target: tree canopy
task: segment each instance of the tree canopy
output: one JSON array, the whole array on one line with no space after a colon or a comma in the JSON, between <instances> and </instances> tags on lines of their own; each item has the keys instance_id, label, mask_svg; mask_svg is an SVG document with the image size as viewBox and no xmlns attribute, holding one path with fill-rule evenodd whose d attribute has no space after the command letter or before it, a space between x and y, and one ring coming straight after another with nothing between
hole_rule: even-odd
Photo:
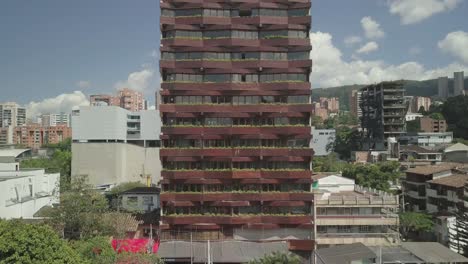
<instances>
[{"instance_id":1,"label":"tree canopy","mask_svg":"<svg viewBox=\"0 0 468 264\"><path fill-rule=\"evenodd\" d=\"M346 126L341 126L336 129L336 135L335 142L326 147L339 154L340 158L345 159L350 159L352 151L359 149L359 143L361 139L361 135L359 131L350 128Z\"/></svg>"},{"instance_id":2,"label":"tree canopy","mask_svg":"<svg viewBox=\"0 0 468 264\"><path fill-rule=\"evenodd\" d=\"M452 97L448 98L446 102L442 106L441 111L447 122L449 130L454 132L454 137L468 139L468 95L459 95L461 96Z\"/></svg>"},{"instance_id":3,"label":"tree canopy","mask_svg":"<svg viewBox=\"0 0 468 264\"><path fill-rule=\"evenodd\" d=\"M407 238L410 232L428 232L432 231L433 226L433 222L431 216L427 214L423 213L415 212L405 212L400 214L400 229L403 236Z\"/></svg>"},{"instance_id":4,"label":"tree canopy","mask_svg":"<svg viewBox=\"0 0 468 264\"><path fill-rule=\"evenodd\" d=\"M346 166L346 162L342 161L339 160L336 154L337 153L330 153L329 155L322 157L315 156L312 163L313 165L313 171L316 172L338 172L342 171L345 167Z\"/></svg>"},{"instance_id":5,"label":"tree canopy","mask_svg":"<svg viewBox=\"0 0 468 264\"><path fill-rule=\"evenodd\" d=\"M360 185L364 187L373 188L384 191L390 191L391 183L397 181L400 175L399 166L399 162L380 162L382 163L368 164L348 164L344 169L342 175L348 178L355 179L356 184Z\"/></svg>"},{"instance_id":6,"label":"tree canopy","mask_svg":"<svg viewBox=\"0 0 468 264\"><path fill-rule=\"evenodd\" d=\"M43 225L34 225L22 223L21 221L4 221L0 220L0 263L46 264L53 263L59 264L62 263L66 264L83 263L83 261L79 256L65 241L60 239L57 234L50 227Z\"/></svg>"},{"instance_id":7,"label":"tree canopy","mask_svg":"<svg viewBox=\"0 0 468 264\"><path fill-rule=\"evenodd\" d=\"M296 255L289 253L273 252L272 254L264 256L263 258L250 261L249 264L280 264L278 263L285 264L298 264L302 263L301 258Z\"/></svg>"}]
</instances>

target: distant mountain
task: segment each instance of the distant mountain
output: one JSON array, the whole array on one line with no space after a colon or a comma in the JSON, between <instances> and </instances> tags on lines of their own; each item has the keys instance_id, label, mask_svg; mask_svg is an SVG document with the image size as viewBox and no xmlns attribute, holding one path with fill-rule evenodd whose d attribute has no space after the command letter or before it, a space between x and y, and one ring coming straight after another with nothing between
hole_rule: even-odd
<instances>
[{"instance_id":1,"label":"distant mountain","mask_svg":"<svg viewBox=\"0 0 468 264\"><path fill-rule=\"evenodd\" d=\"M340 110L350 110L349 103L350 97L352 90L356 90L366 86L367 85L363 85L356 84L354 85L348 85L336 87L326 88L320 88L312 89L312 101L318 101L319 97L338 97L340 101ZM404 80L404 87L406 90L406 95L413 96L423 96L430 97L438 95L438 79L430 79L432 80L418 81L408 80ZM453 79L449 79L449 90L453 89ZM468 89L468 77L465 81L465 89Z\"/></svg>"}]
</instances>

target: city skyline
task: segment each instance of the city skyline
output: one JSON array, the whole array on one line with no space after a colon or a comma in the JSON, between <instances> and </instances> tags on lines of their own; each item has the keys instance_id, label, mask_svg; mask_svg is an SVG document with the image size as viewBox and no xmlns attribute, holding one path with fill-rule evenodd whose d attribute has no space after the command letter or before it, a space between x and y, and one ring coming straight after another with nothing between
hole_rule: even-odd
<instances>
[{"instance_id":1,"label":"city skyline","mask_svg":"<svg viewBox=\"0 0 468 264\"><path fill-rule=\"evenodd\" d=\"M72 105L85 105L88 99L85 95L96 93L112 93L118 88L127 87L142 91L154 106L154 93L159 86L158 60L159 56L159 2L143 0L136 5L123 1L113 1L111 8L106 1L97 2L86 0L71 4L53 0L47 0L40 3L31 3L25 8L22 1L0 3L0 30L6 38L0 45L0 54L4 60L0 69L1 77L5 81L2 101L14 101L35 109L56 109L56 112L68 111ZM363 1L356 3L314 0L312 43L315 48L312 54L314 60L312 88L336 86L346 84L378 82L382 79L425 79L451 75L455 71L468 71L468 54L460 48L468 42L468 24L464 23L464 14L468 9L468 3L457 0L451 1L433 0L422 8L414 4L415 0L382 1ZM19 24L17 17L23 17Z\"/></svg>"}]
</instances>

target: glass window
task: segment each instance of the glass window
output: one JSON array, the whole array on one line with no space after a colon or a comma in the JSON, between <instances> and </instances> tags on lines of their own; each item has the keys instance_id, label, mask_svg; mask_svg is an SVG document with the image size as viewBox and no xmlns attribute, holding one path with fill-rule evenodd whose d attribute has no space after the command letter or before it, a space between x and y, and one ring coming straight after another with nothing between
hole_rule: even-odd
<instances>
[{"instance_id":1,"label":"glass window","mask_svg":"<svg viewBox=\"0 0 468 264\"><path fill-rule=\"evenodd\" d=\"M306 60L310 59L310 55L309 52L305 51L303 52L289 52L288 55L288 60Z\"/></svg>"},{"instance_id":2,"label":"glass window","mask_svg":"<svg viewBox=\"0 0 468 264\"><path fill-rule=\"evenodd\" d=\"M223 30L225 31L206 31L203 33L204 38L212 39L225 38L229 38L231 34L230 35L230 31Z\"/></svg>"},{"instance_id":3,"label":"glass window","mask_svg":"<svg viewBox=\"0 0 468 264\"><path fill-rule=\"evenodd\" d=\"M288 9L288 14L290 17L303 16L308 16L309 14L309 9L290 9L289 11Z\"/></svg>"},{"instance_id":4,"label":"glass window","mask_svg":"<svg viewBox=\"0 0 468 264\"><path fill-rule=\"evenodd\" d=\"M202 10L200 9L176 9L175 12L175 16L177 17L181 17L188 16L186 17L195 16L201 16L202 14Z\"/></svg>"},{"instance_id":5,"label":"glass window","mask_svg":"<svg viewBox=\"0 0 468 264\"><path fill-rule=\"evenodd\" d=\"M161 14L162 17L173 17L175 16L175 12L174 10L166 9L162 9Z\"/></svg>"}]
</instances>

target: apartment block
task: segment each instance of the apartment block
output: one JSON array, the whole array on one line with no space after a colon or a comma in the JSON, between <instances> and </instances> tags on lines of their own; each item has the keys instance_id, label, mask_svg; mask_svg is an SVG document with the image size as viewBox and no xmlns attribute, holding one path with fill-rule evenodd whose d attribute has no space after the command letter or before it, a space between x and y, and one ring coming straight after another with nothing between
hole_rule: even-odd
<instances>
[{"instance_id":1,"label":"apartment block","mask_svg":"<svg viewBox=\"0 0 468 264\"><path fill-rule=\"evenodd\" d=\"M350 101L350 110L353 115L359 118L362 117L362 111L360 107L361 101L362 92L361 92L358 90L354 90L351 92Z\"/></svg>"},{"instance_id":2,"label":"apartment block","mask_svg":"<svg viewBox=\"0 0 468 264\"><path fill-rule=\"evenodd\" d=\"M375 150L384 150L387 138L392 137L398 138L405 133L405 116L407 111L407 107L405 103L404 95L405 91L401 82L382 82L382 83L365 87L361 89L362 94L360 107L362 111L361 126L364 132L363 147L366 150L372 149Z\"/></svg>"},{"instance_id":3,"label":"apartment block","mask_svg":"<svg viewBox=\"0 0 468 264\"><path fill-rule=\"evenodd\" d=\"M398 225L399 223L397 212L398 208L398 197L390 194L375 190L364 188L355 184L354 180L342 177L339 175L325 175L314 175L315 182L313 190L315 195L315 209L316 215L315 224L317 229L316 242L319 248L345 244L362 243L368 246L375 246L394 245L399 243Z\"/></svg>"},{"instance_id":4,"label":"apartment block","mask_svg":"<svg viewBox=\"0 0 468 264\"><path fill-rule=\"evenodd\" d=\"M340 108L339 107L339 98L335 97L330 98L320 97L319 100L321 107L326 109L331 113L338 113Z\"/></svg>"},{"instance_id":5,"label":"apartment block","mask_svg":"<svg viewBox=\"0 0 468 264\"><path fill-rule=\"evenodd\" d=\"M449 97L449 78L447 77L439 77L438 80L438 97L441 99L445 99Z\"/></svg>"},{"instance_id":6,"label":"apartment block","mask_svg":"<svg viewBox=\"0 0 468 264\"><path fill-rule=\"evenodd\" d=\"M152 110L133 112L114 106L100 106L98 107L80 107L79 111L74 111L72 118L73 125L72 148L72 177L87 175L90 184L104 188L108 188L120 183L132 181L139 181L146 184L149 180L152 184L159 184L161 169L159 154L160 120L158 111Z\"/></svg>"},{"instance_id":7,"label":"apartment block","mask_svg":"<svg viewBox=\"0 0 468 264\"><path fill-rule=\"evenodd\" d=\"M316 102L312 103L312 112L314 116L316 116L320 117L323 121L329 118L329 113L327 109L321 106L320 102Z\"/></svg>"},{"instance_id":8,"label":"apartment block","mask_svg":"<svg viewBox=\"0 0 468 264\"><path fill-rule=\"evenodd\" d=\"M463 71L461 72L454 72L454 96L463 95L465 95L464 78L464 73Z\"/></svg>"},{"instance_id":9,"label":"apartment block","mask_svg":"<svg viewBox=\"0 0 468 264\"><path fill-rule=\"evenodd\" d=\"M0 127L0 145L10 145L14 143L13 139L14 133L14 128L13 126L9 126L7 127Z\"/></svg>"},{"instance_id":10,"label":"apartment block","mask_svg":"<svg viewBox=\"0 0 468 264\"><path fill-rule=\"evenodd\" d=\"M415 113L419 112L419 110L424 109L424 111L429 111L431 104L432 106L432 101L430 97L427 97L415 96L411 98L410 105L410 112Z\"/></svg>"},{"instance_id":11,"label":"apartment block","mask_svg":"<svg viewBox=\"0 0 468 264\"><path fill-rule=\"evenodd\" d=\"M8 103L4 103L0 104L0 127L4 128L7 127L12 126L14 127L24 125L26 122L26 108L20 106L16 103L12 102L6 102Z\"/></svg>"},{"instance_id":12,"label":"apartment block","mask_svg":"<svg viewBox=\"0 0 468 264\"><path fill-rule=\"evenodd\" d=\"M427 166L423 166L410 169L406 171L406 176L402 186L405 202L408 203L408 208L412 211L425 211L430 209L433 210L435 205L428 205L428 194L429 192L431 197L438 196L437 192L434 194L434 189L440 188L441 184L446 182L452 178L446 178L453 175L452 171L460 165L451 163L446 163L446 164ZM445 191L445 196L448 194ZM431 181L434 183L431 185Z\"/></svg>"},{"instance_id":13,"label":"apartment block","mask_svg":"<svg viewBox=\"0 0 468 264\"><path fill-rule=\"evenodd\" d=\"M442 133L446 132L447 128L447 124L445 119L435 119L428 117L423 117L419 119L420 121L420 128L422 132L431 133L437 133L441 132Z\"/></svg>"},{"instance_id":14,"label":"apartment block","mask_svg":"<svg viewBox=\"0 0 468 264\"><path fill-rule=\"evenodd\" d=\"M401 145L416 145L430 149L442 147L450 145L453 141L453 132L411 132L413 133L408 133L400 137L399 141Z\"/></svg>"},{"instance_id":15,"label":"apartment block","mask_svg":"<svg viewBox=\"0 0 468 264\"><path fill-rule=\"evenodd\" d=\"M71 115L67 113L60 113L56 114L44 114L40 116L40 124L44 127L49 127L64 126L71 127Z\"/></svg>"},{"instance_id":16,"label":"apartment block","mask_svg":"<svg viewBox=\"0 0 468 264\"><path fill-rule=\"evenodd\" d=\"M458 174L456 173L449 176L435 179L427 182L427 206L426 208L428 213L455 213L464 207L464 186L468 179L468 174Z\"/></svg>"},{"instance_id":17,"label":"apartment block","mask_svg":"<svg viewBox=\"0 0 468 264\"><path fill-rule=\"evenodd\" d=\"M231 2L215 1L181 2L174 0L161 1L161 55L160 68L162 79L161 89L162 139L161 157L163 166L161 199L163 212L161 230L161 240L184 239L190 231L196 240L287 240L291 249L310 251L313 247L312 233L313 223L311 215L313 196L310 192L311 174L310 165L313 153L309 146L311 135L310 75L312 63L310 59L310 1L259 1Z\"/></svg>"},{"instance_id":18,"label":"apartment block","mask_svg":"<svg viewBox=\"0 0 468 264\"><path fill-rule=\"evenodd\" d=\"M21 145L26 147L34 149L38 149L47 144L58 144L66 139L71 138L72 134L71 128L64 125L60 125L53 127L44 127L38 124L30 124L21 126L15 128L13 140L15 144Z\"/></svg>"},{"instance_id":19,"label":"apartment block","mask_svg":"<svg viewBox=\"0 0 468 264\"><path fill-rule=\"evenodd\" d=\"M136 91L126 88L118 90L116 95L101 94L95 95L90 95L90 104L93 106L100 105L115 106L119 106L130 111L137 112L135 111L147 110L147 103L143 96L141 92Z\"/></svg>"}]
</instances>

